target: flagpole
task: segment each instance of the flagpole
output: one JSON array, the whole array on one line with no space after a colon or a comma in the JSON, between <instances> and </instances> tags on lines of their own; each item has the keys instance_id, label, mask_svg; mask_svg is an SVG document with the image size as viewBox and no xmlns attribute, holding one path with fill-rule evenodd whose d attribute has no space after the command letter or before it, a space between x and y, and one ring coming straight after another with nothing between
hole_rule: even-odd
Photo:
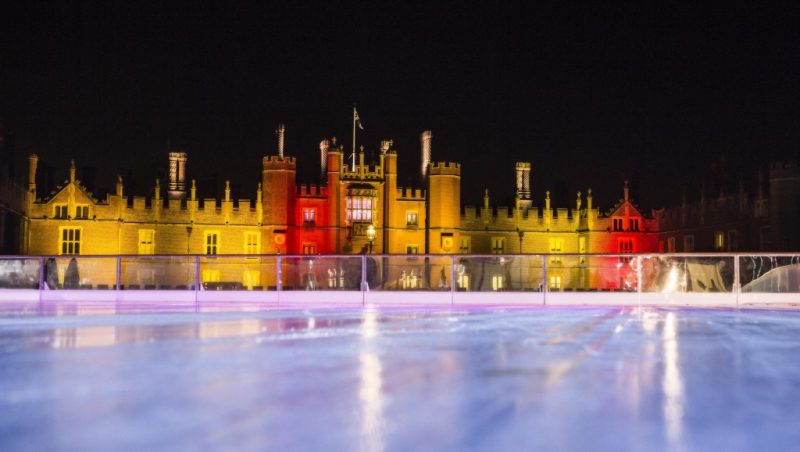
<instances>
[{"instance_id":1,"label":"flagpole","mask_svg":"<svg viewBox=\"0 0 800 452\"><path fill-rule=\"evenodd\" d=\"M354 104L353 111L353 124L352 147L352 167L350 171L355 172L356 168L355 167L355 161L356 139L356 108Z\"/></svg>"}]
</instances>

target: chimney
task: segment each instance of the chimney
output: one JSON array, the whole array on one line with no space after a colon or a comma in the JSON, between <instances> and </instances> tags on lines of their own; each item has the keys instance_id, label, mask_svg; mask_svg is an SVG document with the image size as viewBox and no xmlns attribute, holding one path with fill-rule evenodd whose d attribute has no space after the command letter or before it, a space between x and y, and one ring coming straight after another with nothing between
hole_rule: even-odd
<instances>
[{"instance_id":1,"label":"chimney","mask_svg":"<svg viewBox=\"0 0 800 452\"><path fill-rule=\"evenodd\" d=\"M185 181L186 173L187 154L184 152L171 152L168 154L169 164L169 172L168 177L169 181L168 186L168 199L183 199L186 194L186 185Z\"/></svg>"},{"instance_id":2,"label":"chimney","mask_svg":"<svg viewBox=\"0 0 800 452\"><path fill-rule=\"evenodd\" d=\"M327 139L323 139L320 143L319 147L320 149L320 172L321 178L320 180L323 184L326 180L327 174L327 154L331 144L331 141Z\"/></svg>"},{"instance_id":3,"label":"chimney","mask_svg":"<svg viewBox=\"0 0 800 452\"><path fill-rule=\"evenodd\" d=\"M35 196L36 192L36 175L38 163L38 154L29 154L29 162L28 185L28 191Z\"/></svg>"},{"instance_id":4,"label":"chimney","mask_svg":"<svg viewBox=\"0 0 800 452\"><path fill-rule=\"evenodd\" d=\"M427 176L427 172L428 166L431 160L431 148L432 132L429 130L423 131L420 137L421 143L421 172L423 179Z\"/></svg>"},{"instance_id":5,"label":"chimney","mask_svg":"<svg viewBox=\"0 0 800 452\"><path fill-rule=\"evenodd\" d=\"M279 123L276 131L277 139L277 146L278 156L283 159L284 156L284 148L285 126L283 123Z\"/></svg>"}]
</instances>

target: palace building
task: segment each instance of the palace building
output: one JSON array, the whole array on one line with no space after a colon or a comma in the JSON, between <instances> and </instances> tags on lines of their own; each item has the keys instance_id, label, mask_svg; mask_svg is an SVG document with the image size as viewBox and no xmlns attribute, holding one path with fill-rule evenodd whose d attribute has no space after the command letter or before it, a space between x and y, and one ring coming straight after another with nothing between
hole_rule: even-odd
<instances>
[{"instance_id":1,"label":"palace building","mask_svg":"<svg viewBox=\"0 0 800 452\"><path fill-rule=\"evenodd\" d=\"M169 179L164 187L157 179L149 196L128 196L121 178L117 180L115 192L99 199L85 189L77 178L74 162L69 170L69 178L49 196L36 198L37 155L29 157L29 180L23 242L26 255L188 254L192 255L311 254L373 253L378 254L549 254L634 253L658 250L658 225L633 204L626 184L621 201L604 215L593 203L591 189L576 195L574 207L551 207L550 192L544 193L541 206L536 206L530 189L531 163L517 162L515 206L493 208L487 191L481 207L460 206L461 168L459 163L430 161L432 135L428 130L421 135L422 173L425 187L398 187L398 152L390 139L381 142L378 162L374 165L365 164L363 145L357 155L345 160L343 147L331 139L320 142L321 185L302 185L296 181L296 158L284 154L283 127L279 129L277 154L262 157L262 179L251 199L231 199L230 181L226 181L223 199L198 199L195 181L187 179L187 153L169 152Z\"/></svg>"}]
</instances>

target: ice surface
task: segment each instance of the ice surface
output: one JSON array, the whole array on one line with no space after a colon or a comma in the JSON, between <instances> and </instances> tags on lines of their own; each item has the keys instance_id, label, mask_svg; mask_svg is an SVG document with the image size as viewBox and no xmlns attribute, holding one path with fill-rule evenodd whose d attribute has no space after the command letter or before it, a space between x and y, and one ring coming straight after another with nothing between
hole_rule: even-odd
<instances>
[{"instance_id":1,"label":"ice surface","mask_svg":"<svg viewBox=\"0 0 800 452\"><path fill-rule=\"evenodd\" d=\"M0 450L311 450L315 451L520 450L710 450L798 450L800 441L800 311L583 308L500 310L351 309L222 313L119 314L67 315L71 312L6 308L0 321Z\"/></svg>"}]
</instances>

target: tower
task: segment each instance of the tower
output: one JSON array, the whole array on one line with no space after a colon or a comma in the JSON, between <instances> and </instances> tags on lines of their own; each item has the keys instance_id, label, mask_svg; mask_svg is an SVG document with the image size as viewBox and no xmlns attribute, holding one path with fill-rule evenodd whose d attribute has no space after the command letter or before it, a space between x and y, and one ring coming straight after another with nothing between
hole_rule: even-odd
<instances>
[{"instance_id":1,"label":"tower","mask_svg":"<svg viewBox=\"0 0 800 452\"><path fill-rule=\"evenodd\" d=\"M263 157L262 164L263 218L265 243L264 250L269 253L287 253L292 245L288 231L294 210L296 191L296 158L284 156L283 139L285 128L284 124L279 124L276 134L278 135L278 155L268 155Z\"/></svg>"},{"instance_id":2,"label":"tower","mask_svg":"<svg viewBox=\"0 0 800 452\"><path fill-rule=\"evenodd\" d=\"M435 254L440 253L445 254L457 252L459 236L460 218L460 164L453 162L437 162L430 165L427 194L428 202L428 225L427 238L428 248L427 252Z\"/></svg>"}]
</instances>

